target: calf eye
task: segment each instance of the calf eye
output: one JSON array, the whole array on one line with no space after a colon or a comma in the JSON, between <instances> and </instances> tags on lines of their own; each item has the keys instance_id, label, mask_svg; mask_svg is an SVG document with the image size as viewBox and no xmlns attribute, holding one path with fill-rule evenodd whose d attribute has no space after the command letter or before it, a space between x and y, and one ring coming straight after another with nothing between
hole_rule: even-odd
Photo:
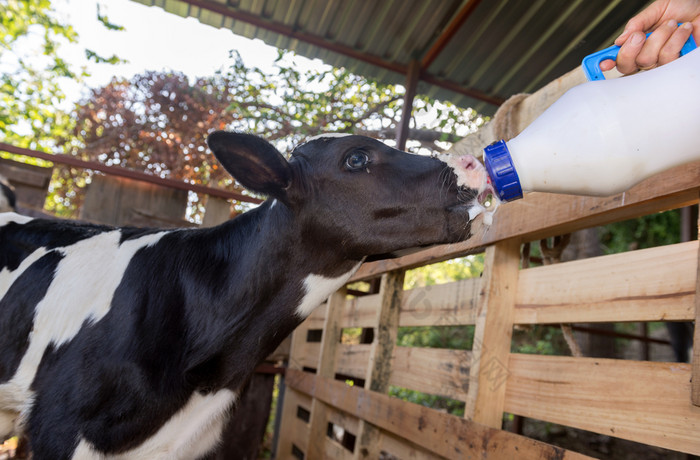
<instances>
[{"instance_id":1,"label":"calf eye","mask_svg":"<svg viewBox=\"0 0 700 460\"><path fill-rule=\"evenodd\" d=\"M345 162L345 166L350 170L357 170L364 169L370 162L368 155L364 151L356 150L347 155Z\"/></svg>"}]
</instances>

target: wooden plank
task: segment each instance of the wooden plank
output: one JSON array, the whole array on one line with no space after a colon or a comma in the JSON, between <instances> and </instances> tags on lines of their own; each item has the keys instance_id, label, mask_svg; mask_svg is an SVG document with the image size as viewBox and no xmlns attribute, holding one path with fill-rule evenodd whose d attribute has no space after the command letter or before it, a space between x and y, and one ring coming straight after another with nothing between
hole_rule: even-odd
<instances>
[{"instance_id":1,"label":"wooden plank","mask_svg":"<svg viewBox=\"0 0 700 460\"><path fill-rule=\"evenodd\" d=\"M375 321L376 328L375 336L370 348L369 363L365 380L367 389L382 393L388 391L391 372L391 363L398 332L399 316L403 295L403 288L405 271L387 273L382 277L380 290L381 306L377 313Z\"/></svg>"},{"instance_id":2,"label":"wooden plank","mask_svg":"<svg viewBox=\"0 0 700 460\"><path fill-rule=\"evenodd\" d=\"M95 175L87 188L84 203L80 210L80 218L88 221L111 225L156 226L178 227L186 224L185 215L187 204L187 191L171 189L156 185L125 178L99 175ZM104 205L109 202L109 206Z\"/></svg>"},{"instance_id":3,"label":"wooden plank","mask_svg":"<svg viewBox=\"0 0 700 460\"><path fill-rule=\"evenodd\" d=\"M309 321L308 318L298 326L292 334L290 350L290 357L288 367L301 370L304 366L308 366L305 361L309 355L314 356L317 358L319 353L314 354L310 353L307 347L310 345L307 342L307 333L309 329ZM317 361L315 366L310 366L315 368L317 365Z\"/></svg>"},{"instance_id":4,"label":"wooden plank","mask_svg":"<svg viewBox=\"0 0 700 460\"><path fill-rule=\"evenodd\" d=\"M308 424L297 417L298 407L300 406L307 410L310 410L311 404L311 399L308 395L287 387L285 392L282 415L280 426L285 428L280 430L277 448L278 458L290 458L293 444L306 453L309 436Z\"/></svg>"},{"instance_id":5,"label":"wooden plank","mask_svg":"<svg viewBox=\"0 0 700 460\"><path fill-rule=\"evenodd\" d=\"M358 418L332 407L328 407L328 421L334 424L355 435L358 433L359 425L360 422Z\"/></svg>"},{"instance_id":6,"label":"wooden plank","mask_svg":"<svg viewBox=\"0 0 700 460\"><path fill-rule=\"evenodd\" d=\"M213 196L208 196L206 204L205 212L202 224L203 227L208 227L215 226L227 221L231 218L231 205L228 200Z\"/></svg>"},{"instance_id":7,"label":"wooden plank","mask_svg":"<svg viewBox=\"0 0 700 460\"><path fill-rule=\"evenodd\" d=\"M643 362L603 359L512 354L510 358L505 408L507 412L674 450L700 455L700 408L692 405L689 398L691 373L689 364L677 363Z\"/></svg>"},{"instance_id":8,"label":"wooden plank","mask_svg":"<svg viewBox=\"0 0 700 460\"><path fill-rule=\"evenodd\" d=\"M692 403L696 406L700 406L700 244L698 244L697 259L696 257L695 300L694 323L695 325L693 343L692 368L692 378L691 397ZM698 237L700 241L700 215L698 221Z\"/></svg>"},{"instance_id":9,"label":"wooden plank","mask_svg":"<svg viewBox=\"0 0 700 460\"><path fill-rule=\"evenodd\" d=\"M337 350L336 360L338 373L360 379L365 379L368 368L371 344L351 344L353 345L340 344Z\"/></svg>"},{"instance_id":10,"label":"wooden plank","mask_svg":"<svg viewBox=\"0 0 700 460\"><path fill-rule=\"evenodd\" d=\"M466 400L469 386L470 368L472 360L472 352L464 350L441 349L410 347L395 347L392 368L391 385L459 400Z\"/></svg>"},{"instance_id":11,"label":"wooden plank","mask_svg":"<svg viewBox=\"0 0 700 460\"><path fill-rule=\"evenodd\" d=\"M314 440L313 443L323 444L324 456L319 458L338 460L350 460L353 458L353 454L336 441L329 439L326 434L325 439L318 440ZM308 456L309 459L316 458Z\"/></svg>"},{"instance_id":12,"label":"wooden plank","mask_svg":"<svg viewBox=\"0 0 700 460\"><path fill-rule=\"evenodd\" d=\"M351 282L375 277L392 270L407 269L481 251L484 247L509 238L517 238L522 242L534 240L637 217L655 212L696 204L700 190L700 160L665 171L645 180L626 192L608 197L590 197L541 193L529 193L525 198L502 205L494 216L493 226L485 227L481 215L472 224L472 237L465 242L439 246L399 258L364 264L352 278Z\"/></svg>"},{"instance_id":13,"label":"wooden plank","mask_svg":"<svg viewBox=\"0 0 700 460\"><path fill-rule=\"evenodd\" d=\"M682 320L693 320L695 316L696 288L698 256L698 241L684 243L533 268L521 271L516 298L515 323L520 324Z\"/></svg>"},{"instance_id":14,"label":"wooden plank","mask_svg":"<svg viewBox=\"0 0 700 460\"><path fill-rule=\"evenodd\" d=\"M344 287L333 294L329 298L322 339L319 363L317 370L317 376L333 379L335 375L336 359L336 352L339 345L342 331L340 321L345 301L346 293ZM319 441L326 437L328 415L327 414L327 404L315 398L312 403L309 427L309 438L307 458L312 459L323 458L325 444Z\"/></svg>"},{"instance_id":15,"label":"wooden plank","mask_svg":"<svg viewBox=\"0 0 700 460\"><path fill-rule=\"evenodd\" d=\"M466 400L469 383L469 369L472 358L471 351L460 350L411 347L395 347L392 358L392 369L389 384L403 388L460 400ZM359 345L340 345L337 354L337 372L349 376L359 378L365 378L370 354L370 345L361 344Z\"/></svg>"},{"instance_id":16,"label":"wooden plank","mask_svg":"<svg viewBox=\"0 0 700 460\"><path fill-rule=\"evenodd\" d=\"M394 351L398 333L399 315L402 303L405 271L386 273L381 279L380 290L380 307L377 311L375 319L375 336L369 350L368 363L365 378L365 388L370 391L385 394L389 389ZM364 420L360 420L353 459L357 460L362 459L375 459L380 457L380 432L376 427Z\"/></svg>"},{"instance_id":17,"label":"wooden plank","mask_svg":"<svg viewBox=\"0 0 700 460\"><path fill-rule=\"evenodd\" d=\"M53 174L53 168L46 168L5 159L0 158L0 175L3 175L15 189L17 197L17 204L23 208L39 211L43 210L50 181Z\"/></svg>"},{"instance_id":18,"label":"wooden plank","mask_svg":"<svg viewBox=\"0 0 700 460\"><path fill-rule=\"evenodd\" d=\"M286 387L284 397L280 426L285 428L280 430L276 451L279 458L292 458L292 444L306 453L308 441L308 424L297 417L298 407L301 406L310 413L311 409L311 399L306 395ZM299 325L292 334L289 356L288 369L295 369L300 370L306 366L314 368L318 366L318 351L313 355L305 348L309 345L306 340L309 327L314 321L308 318ZM310 364L308 356L315 356L315 361ZM325 315L326 304L314 311L323 310ZM320 344L316 344L319 351L320 351ZM282 381L286 384L286 378Z\"/></svg>"},{"instance_id":19,"label":"wooden plank","mask_svg":"<svg viewBox=\"0 0 700 460\"><path fill-rule=\"evenodd\" d=\"M313 311L305 321L307 329L323 329L325 323L325 319L327 311L327 303L324 303Z\"/></svg>"},{"instance_id":20,"label":"wooden plank","mask_svg":"<svg viewBox=\"0 0 700 460\"><path fill-rule=\"evenodd\" d=\"M319 366L320 360L321 344L317 342L304 342L298 346L295 353L290 358L290 363L293 363L295 368L300 369L306 368L317 369Z\"/></svg>"},{"instance_id":21,"label":"wooden plank","mask_svg":"<svg viewBox=\"0 0 700 460\"><path fill-rule=\"evenodd\" d=\"M332 406L365 420L395 436L408 440L438 455L451 459L515 458L530 458L558 460L590 459L590 457L501 430L492 428L469 420L444 413L416 404L404 401L357 387L351 387L338 381L291 369L287 375L288 385L295 390L305 393Z\"/></svg>"},{"instance_id":22,"label":"wooden plank","mask_svg":"<svg viewBox=\"0 0 700 460\"><path fill-rule=\"evenodd\" d=\"M386 452L394 458L410 460L437 460L445 458L419 447L405 439L395 436L390 433L381 430L380 435L379 443L381 451Z\"/></svg>"},{"instance_id":23,"label":"wooden plank","mask_svg":"<svg viewBox=\"0 0 700 460\"><path fill-rule=\"evenodd\" d=\"M400 327L413 326L438 326L473 325L475 321L480 285L480 278L474 278L445 284L420 287L405 291L400 312L399 323ZM375 294L356 298L349 301L342 320L343 327L373 327L376 319L376 312L380 303L379 294Z\"/></svg>"},{"instance_id":24,"label":"wooden plank","mask_svg":"<svg viewBox=\"0 0 700 460\"><path fill-rule=\"evenodd\" d=\"M514 309L519 269L520 245L518 240L507 240L488 248L485 257L481 296L477 317L470 372L470 383L464 416L479 423L499 429L502 424L503 407L505 396L505 380L513 326Z\"/></svg>"},{"instance_id":25,"label":"wooden plank","mask_svg":"<svg viewBox=\"0 0 700 460\"><path fill-rule=\"evenodd\" d=\"M377 310L379 309L381 300L379 294L372 294L348 300L344 312L342 319L342 323L343 327L356 327L369 328L375 326Z\"/></svg>"},{"instance_id":26,"label":"wooden plank","mask_svg":"<svg viewBox=\"0 0 700 460\"><path fill-rule=\"evenodd\" d=\"M426 286L405 291L399 322L399 326L446 326L469 325L475 324L481 281L479 277L441 285Z\"/></svg>"}]
</instances>

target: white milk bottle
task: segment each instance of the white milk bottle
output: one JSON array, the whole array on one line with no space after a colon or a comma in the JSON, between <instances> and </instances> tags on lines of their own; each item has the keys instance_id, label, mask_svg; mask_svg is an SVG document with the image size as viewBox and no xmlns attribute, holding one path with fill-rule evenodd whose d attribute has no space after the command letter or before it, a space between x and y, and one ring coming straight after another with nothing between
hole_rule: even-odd
<instances>
[{"instance_id":1,"label":"white milk bottle","mask_svg":"<svg viewBox=\"0 0 700 460\"><path fill-rule=\"evenodd\" d=\"M700 51L695 50L664 66L622 78L588 82L573 88L567 92L514 139L495 143L485 149L484 162L495 190L501 200L508 201L521 198L523 191L531 191L586 195L606 196L622 192L649 176L675 166L700 159Z\"/></svg>"}]
</instances>

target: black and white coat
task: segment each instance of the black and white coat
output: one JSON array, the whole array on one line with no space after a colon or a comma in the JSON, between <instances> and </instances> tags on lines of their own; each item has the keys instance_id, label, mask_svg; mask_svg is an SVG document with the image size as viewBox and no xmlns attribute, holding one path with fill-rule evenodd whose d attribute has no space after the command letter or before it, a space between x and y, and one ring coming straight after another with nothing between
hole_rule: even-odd
<instances>
[{"instance_id":1,"label":"black and white coat","mask_svg":"<svg viewBox=\"0 0 700 460\"><path fill-rule=\"evenodd\" d=\"M76 222L33 219L10 213L0 215L0 439L18 431L28 437L35 459L194 459L203 457L217 445L228 412L256 365L329 295L342 286L363 261L407 248L460 241L469 237L470 221L481 209L477 197L486 185L484 169L471 157L443 160L407 154L362 136L323 136L296 147L289 162L267 142L251 135L216 132L207 141L222 165L245 187L271 197L259 207L215 228L170 230L107 227Z\"/></svg>"}]
</instances>

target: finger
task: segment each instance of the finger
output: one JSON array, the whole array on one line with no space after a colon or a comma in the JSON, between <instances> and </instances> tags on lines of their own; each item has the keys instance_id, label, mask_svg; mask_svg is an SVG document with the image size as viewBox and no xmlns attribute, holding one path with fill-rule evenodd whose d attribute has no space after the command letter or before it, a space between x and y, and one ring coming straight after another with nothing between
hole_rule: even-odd
<instances>
[{"instance_id":1,"label":"finger","mask_svg":"<svg viewBox=\"0 0 700 460\"><path fill-rule=\"evenodd\" d=\"M635 73L638 69L636 59L644 44L645 36L643 32L633 32L625 43L623 43L618 54L616 61L617 68L621 73L626 74Z\"/></svg>"},{"instance_id":2,"label":"finger","mask_svg":"<svg viewBox=\"0 0 700 460\"><path fill-rule=\"evenodd\" d=\"M610 59L605 59L607 60L603 60L600 64L600 69L604 72L608 71L614 68L616 64L614 63L616 62Z\"/></svg>"},{"instance_id":3,"label":"finger","mask_svg":"<svg viewBox=\"0 0 700 460\"><path fill-rule=\"evenodd\" d=\"M681 26L676 28L676 29L662 47L659 52L657 65L663 65L674 60L680 56L680 51L690 36L693 29L692 25L689 23L685 23Z\"/></svg>"},{"instance_id":4,"label":"finger","mask_svg":"<svg viewBox=\"0 0 700 460\"><path fill-rule=\"evenodd\" d=\"M621 46L627 41L632 33L637 32L646 32L653 29L662 19L665 11L667 7L668 1L655 1L650 5L628 21L623 32L615 41L616 45Z\"/></svg>"},{"instance_id":5,"label":"finger","mask_svg":"<svg viewBox=\"0 0 700 460\"><path fill-rule=\"evenodd\" d=\"M657 63L659 59L659 55L662 48L677 29L677 22L674 20L669 20L659 27L648 37L636 59L637 66L640 68L647 69L654 67Z\"/></svg>"}]
</instances>

